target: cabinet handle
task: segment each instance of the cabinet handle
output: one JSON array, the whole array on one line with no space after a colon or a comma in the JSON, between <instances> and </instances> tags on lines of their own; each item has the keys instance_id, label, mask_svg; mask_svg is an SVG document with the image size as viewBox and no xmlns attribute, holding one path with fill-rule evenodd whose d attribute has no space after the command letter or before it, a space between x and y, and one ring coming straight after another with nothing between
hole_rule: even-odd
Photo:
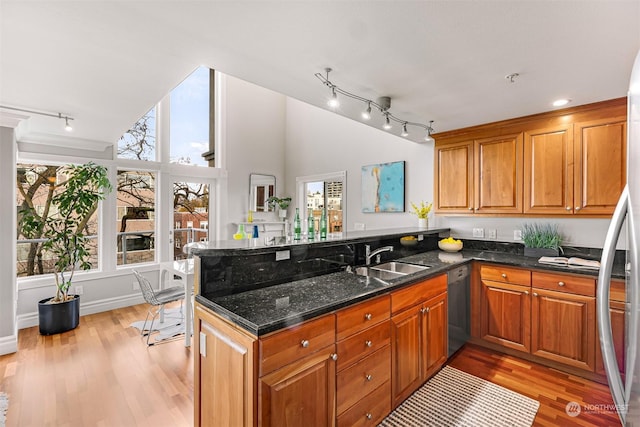
<instances>
[{"instance_id":1,"label":"cabinet handle","mask_svg":"<svg viewBox=\"0 0 640 427\"><path fill-rule=\"evenodd\" d=\"M330 356L331 359L335 361L338 359L338 355L336 353L332 353Z\"/></svg>"},{"instance_id":2,"label":"cabinet handle","mask_svg":"<svg viewBox=\"0 0 640 427\"><path fill-rule=\"evenodd\" d=\"M506 273L502 273L501 276L502 278L506 279L507 277Z\"/></svg>"},{"instance_id":3,"label":"cabinet handle","mask_svg":"<svg viewBox=\"0 0 640 427\"><path fill-rule=\"evenodd\" d=\"M301 345L303 348L307 348L309 345L309 341L307 340L303 340L301 341Z\"/></svg>"},{"instance_id":4,"label":"cabinet handle","mask_svg":"<svg viewBox=\"0 0 640 427\"><path fill-rule=\"evenodd\" d=\"M528 291L524 291L525 296L526 295L529 295L529 292Z\"/></svg>"},{"instance_id":5,"label":"cabinet handle","mask_svg":"<svg viewBox=\"0 0 640 427\"><path fill-rule=\"evenodd\" d=\"M364 316L365 320L371 320L372 318L372 314L370 313L366 313Z\"/></svg>"},{"instance_id":6,"label":"cabinet handle","mask_svg":"<svg viewBox=\"0 0 640 427\"><path fill-rule=\"evenodd\" d=\"M420 309L420 313L423 314L427 312L428 311L426 307L425 309L424 307Z\"/></svg>"},{"instance_id":7,"label":"cabinet handle","mask_svg":"<svg viewBox=\"0 0 640 427\"><path fill-rule=\"evenodd\" d=\"M575 209L577 211L581 209L579 206L576 206Z\"/></svg>"},{"instance_id":8,"label":"cabinet handle","mask_svg":"<svg viewBox=\"0 0 640 427\"><path fill-rule=\"evenodd\" d=\"M567 211L570 211L571 209L570 205L569 207L568 205L566 208Z\"/></svg>"},{"instance_id":9,"label":"cabinet handle","mask_svg":"<svg viewBox=\"0 0 640 427\"><path fill-rule=\"evenodd\" d=\"M372 347L372 341L368 340L366 342L365 340L365 345L368 347Z\"/></svg>"},{"instance_id":10,"label":"cabinet handle","mask_svg":"<svg viewBox=\"0 0 640 427\"><path fill-rule=\"evenodd\" d=\"M372 380L372 376L371 374L367 374L365 377L366 381L370 381Z\"/></svg>"},{"instance_id":11,"label":"cabinet handle","mask_svg":"<svg viewBox=\"0 0 640 427\"><path fill-rule=\"evenodd\" d=\"M372 414L370 413L366 413L365 417L369 420L373 419L372 418Z\"/></svg>"},{"instance_id":12,"label":"cabinet handle","mask_svg":"<svg viewBox=\"0 0 640 427\"><path fill-rule=\"evenodd\" d=\"M563 281L559 281L561 282L558 282L558 286L565 286L565 283Z\"/></svg>"},{"instance_id":13,"label":"cabinet handle","mask_svg":"<svg viewBox=\"0 0 640 427\"><path fill-rule=\"evenodd\" d=\"M472 207L467 208L471 211L475 208Z\"/></svg>"},{"instance_id":14,"label":"cabinet handle","mask_svg":"<svg viewBox=\"0 0 640 427\"><path fill-rule=\"evenodd\" d=\"M534 292L533 295L534 297L538 297L538 293Z\"/></svg>"}]
</instances>

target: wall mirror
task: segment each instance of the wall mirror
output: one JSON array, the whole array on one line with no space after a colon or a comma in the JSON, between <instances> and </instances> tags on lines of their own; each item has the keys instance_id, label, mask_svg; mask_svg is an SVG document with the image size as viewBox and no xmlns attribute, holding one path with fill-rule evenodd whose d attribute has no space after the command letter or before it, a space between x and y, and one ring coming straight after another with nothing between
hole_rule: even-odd
<instances>
[{"instance_id":1,"label":"wall mirror","mask_svg":"<svg viewBox=\"0 0 640 427\"><path fill-rule=\"evenodd\" d=\"M276 194L276 179L274 175L251 173L250 176L249 203L249 209L255 212L264 212L273 211L274 209L269 207L266 201L268 198Z\"/></svg>"}]
</instances>

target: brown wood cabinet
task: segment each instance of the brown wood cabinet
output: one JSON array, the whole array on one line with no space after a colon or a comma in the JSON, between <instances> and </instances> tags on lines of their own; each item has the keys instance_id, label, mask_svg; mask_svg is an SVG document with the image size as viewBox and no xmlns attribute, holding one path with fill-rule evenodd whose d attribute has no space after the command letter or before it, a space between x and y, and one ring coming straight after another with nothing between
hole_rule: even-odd
<instances>
[{"instance_id":1,"label":"brown wood cabinet","mask_svg":"<svg viewBox=\"0 0 640 427\"><path fill-rule=\"evenodd\" d=\"M440 214L557 215L610 216L626 181L626 98L621 98L603 102L436 134L435 158L434 203L435 212Z\"/></svg>"},{"instance_id":2,"label":"brown wood cabinet","mask_svg":"<svg viewBox=\"0 0 640 427\"><path fill-rule=\"evenodd\" d=\"M196 356L194 363L195 380L194 385L194 425L203 427L208 426L214 427L225 425L252 427L255 423L254 401L255 379L253 366L256 355L256 338L227 323L196 304L195 313L194 348Z\"/></svg>"},{"instance_id":3,"label":"brown wood cabinet","mask_svg":"<svg viewBox=\"0 0 640 427\"><path fill-rule=\"evenodd\" d=\"M625 282L620 280L611 280L610 303L610 314L614 348L616 354L616 358L620 372L624 375L626 362L625 355ZM603 376L606 376L602 359L602 354L599 339L596 339L596 373Z\"/></svg>"},{"instance_id":4,"label":"brown wood cabinet","mask_svg":"<svg viewBox=\"0 0 640 427\"><path fill-rule=\"evenodd\" d=\"M393 407L395 408L442 366L447 358L448 339L447 334L447 315L446 274L425 281L410 288L391 293L393 315L391 319L392 329L392 383Z\"/></svg>"}]
</instances>

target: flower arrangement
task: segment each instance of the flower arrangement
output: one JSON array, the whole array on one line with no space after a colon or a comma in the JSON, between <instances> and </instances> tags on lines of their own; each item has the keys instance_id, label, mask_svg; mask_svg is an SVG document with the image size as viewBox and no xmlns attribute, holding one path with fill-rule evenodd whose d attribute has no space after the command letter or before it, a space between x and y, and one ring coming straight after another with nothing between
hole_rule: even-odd
<instances>
[{"instance_id":1,"label":"flower arrangement","mask_svg":"<svg viewBox=\"0 0 640 427\"><path fill-rule=\"evenodd\" d=\"M421 201L419 206L412 202L411 203L412 213L416 214L419 219L427 219L428 215L430 212L432 207L432 203L428 203L428 204L423 201Z\"/></svg>"}]
</instances>

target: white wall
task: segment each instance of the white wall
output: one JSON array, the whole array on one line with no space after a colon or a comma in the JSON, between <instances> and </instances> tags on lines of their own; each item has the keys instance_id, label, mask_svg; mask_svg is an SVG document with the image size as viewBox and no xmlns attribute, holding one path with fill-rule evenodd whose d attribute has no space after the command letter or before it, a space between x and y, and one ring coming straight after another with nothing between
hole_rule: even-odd
<instances>
[{"instance_id":1,"label":"white wall","mask_svg":"<svg viewBox=\"0 0 640 427\"><path fill-rule=\"evenodd\" d=\"M346 209L347 221L344 225L346 230L354 230L354 223L364 223L366 229L417 226L417 217L409 212L409 202L429 201L433 200L433 146L428 144L416 144L398 136L399 129L393 129L396 134L376 129L326 110L321 109L287 97L286 148L286 159L287 195L295 196L295 177L300 176L321 174L345 170L347 174L347 192ZM405 160L405 189L406 213L361 213L361 167L367 165ZM437 220L430 217L430 226L435 226Z\"/></svg>"},{"instance_id":2,"label":"white wall","mask_svg":"<svg viewBox=\"0 0 640 427\"><path fill-rule=\"evenodd\" d=\"M16 267L15 263L16 255L15 243L16 239L15 215L16 209L0 209L0 234L3 238L0 247L0 355L15 352L17 348L17 327L15 318L16 310ZM15 186L7 183L15 183L16 164L15 159L16 147L13 128L0 127L0 180L8 185L1 186L0 197L0 206L10 207L15 206Z\"/></svg>"},{"instance_id":3,"label":"white wall","mask_svg":"<svg viewBox=\"0 0 640 427\"><path fill-rule=\"evenodd\" d=\"M225 210L226 219L220 218L228 225L222 227L221 239L230 239L237 229L232 223L246 220L249 208L249 173L276 175L276 195L285 195L285 153L284 149L285 131L285 96L233 77L225 76L225 92L222 103L225 118L224 127L226 145L223 152L225 167L228 171L227 190L227 200ZM255 213L254 219L277 220L277 214L272 213Z\"/></svg>"}]
</instances>

